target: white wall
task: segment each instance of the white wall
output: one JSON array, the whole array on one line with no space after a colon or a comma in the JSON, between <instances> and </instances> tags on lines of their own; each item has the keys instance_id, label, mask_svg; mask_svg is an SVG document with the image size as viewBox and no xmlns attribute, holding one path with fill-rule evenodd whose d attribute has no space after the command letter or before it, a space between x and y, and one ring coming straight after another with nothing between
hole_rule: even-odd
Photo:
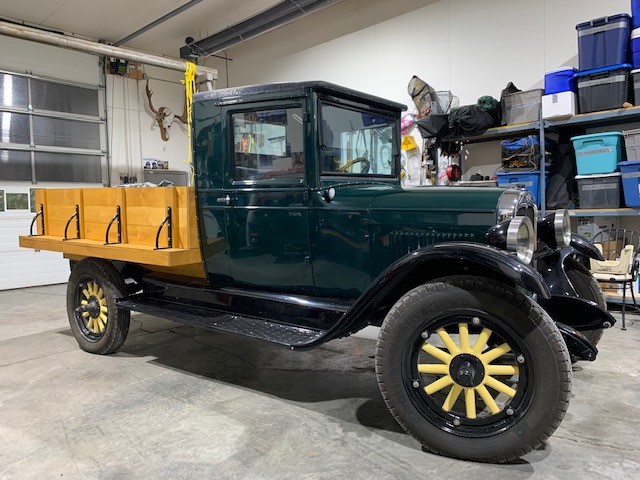
<instances>
[{"instance_id":1,"label":"white wall","mask_svg":"<svg viewBox=\"0 0 640 480\"><path fill-rule=\"evenodd\" d=\"M169 170L188 171L186 162L188 153L187 129L180 121L175 120L170 130L169 140L165 142L161 138L159 129L155 122L155 117L149 108L145 90L146 80L139 81L115 75L107 75L107 96L109 139L112 172L111 179L113 186L119 183L119 173L136 174L139 182L142 178L143 158L151 158L169 162ZM180 82L184 77L183 73L145 66L144 71L149 78L149 85L152 92L152 101L156 110L163 106L169 107L174 114L181 115L184 108L185 88Z\"/></svg>"},{"instance_id":2,"label":"white wall","mask_svg":"<svg viewBox=\"0 0 640 480\"><path fill-rule=\"evenodd\" d=\"M460 98L461 104L472 104L482 95L499 96L502 89L511 80L521 89L541 87L545 71L565 65L577 66L577 44L575 26L579 22L602 16L630 12L630 0L442 0L437 2L408 0L344 0L339 3L299 21L229 49L229 82L232 86L277 81L326 80L405 103L411 102L406 90L409 79L416 74L437 89L450 90ZM387 18L389 8L401 12L410 7L414 10L363 28L361 16ZM225 71L224 61L211 62L220 72L219 86L224 86Z\"/></svg>"},{"instance_id":3,"label":"white wall","mask_svg":"<svg viewBox=\"0 0 640 480\"><path fill-rule=\"evenodd\" d=\"M443 0L435 2L428 0L345 0L295 23L229 49L227 53L234 60L226 65L220 61L207 62L220 71L219 86L224 86L227 72L231 86L280 81L325 80L401 102L414 108L406 89L410 79L414 73L438 90L451 90L460 100L461 105L474 104L479 96L490 95L499 99L501 90L511 81L520 89L542 88L544 72L564 65L577 66L577 41L575 25L589 19L630 11L630 0ZM499 163L498 144L472 146L463 166L467 176L481 170L484 175L491 175Z\"/></svg>"}]
</instances>

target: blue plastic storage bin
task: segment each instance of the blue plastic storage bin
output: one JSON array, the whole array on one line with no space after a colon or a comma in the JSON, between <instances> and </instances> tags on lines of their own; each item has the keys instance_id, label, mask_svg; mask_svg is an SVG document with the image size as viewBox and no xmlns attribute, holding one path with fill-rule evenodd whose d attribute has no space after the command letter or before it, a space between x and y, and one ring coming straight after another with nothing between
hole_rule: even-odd
<instances>
[{"instance_id":1,"label":"blue plastic storage bin","mask_svg":"<svg viewBox=\"0 0 640 480\"><path fill-rule=\"evenodd\" d=\"M576 94L576 87L574 79L574 75L576 74L577 70L571 67L561 67L561 68L547 72L544 78L544 83L545 95L550 95L570 91Z\"/></svg>"},{"instance_id":2,"label":"blue plastic storage bin","mask_svg":"<svg viewBox=\"0 0 640 480\"><path fill-rule=\"evenodd\" d=\"M640 0L631 0L632 22L632 27L633 29L638 28L640 28Z\"/></svg>"},{"instance_id":3,"label":"blue plastic storage bin","mask_svg":"<svg viewBox=\"0 0 640 480\"><path fill-rule=\"evenodd\" d=\"M621 132L605 132L600 133L571 137L576 156L577 170L579 175L604 174L615 172L617 168L618 163L623 160L622 138L623 136Z\"/></svg>"},{"instance_id":4,"label":"blue plastic storage bin","mask_svg":"<svg viewBox=\"0 0 640 480\"><path fill-rule=\"evenodd\" d=\"M631 36L630 42L631 56L631 62L634 68L640 68L640 28L633 30Z\"/></svg>"},{"instance_id":5,"label":"blue plastic storage bin","mask_svg":"<svg viewBox=\"0 0 640 480\"><path fill-rule=\"evenodd\" d=\"M520 172L505 172L497 173L497 182L499 187L523 188L532 193L539 207L540 207L540 173L539 169L534 171ZM545 173L548 181L549 174L548 169Z\"/></svg>"},{"instance_id":6,"label":"blue plastic storage bin","mask_svg":"<svg viewBox=\"0 0 640 480\"><path fill-rule=\"evenodd\" d=\"M619 14L608 17L604 17L581 23L576 26L578 38L579 67L581 71L595 69L617 64L622 64L627 62L630 33L631 19L628 14Z\"/></svg>"},{"instance_id":7,"label":"blue plastic storage bin","mask_svg":"<svg viewBox=\"0 0 640 480\"><path fill-rule=\"evenodd\" d=\"M627 207L640 207L640 161L626 161L619 164L620 167L625 203Z\"/></svg>"}]
</instances>

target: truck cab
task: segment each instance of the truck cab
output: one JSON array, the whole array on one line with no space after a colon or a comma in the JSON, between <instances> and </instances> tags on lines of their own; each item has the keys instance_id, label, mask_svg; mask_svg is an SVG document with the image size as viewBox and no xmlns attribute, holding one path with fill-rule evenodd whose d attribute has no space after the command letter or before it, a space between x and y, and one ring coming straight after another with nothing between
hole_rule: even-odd
<instances>
[{"instance_id":1,"label":"truck cab","mask_svg":"<svg viewBox=\"0 0 640 480\"><path fill-rule=\"evenodd\" d=\"M202 246L207 277L211 284L271 289L315 295L358 298L388 265L415 249L448 240L483 242L487 228L495 224L496 204L504 189L472 189L453 191L447 188L410 191L400 187L400 144L399 117L404 105L322 82L292 83L199 93L194 100L196 188ZM225 248L208 248L222 239L225 243Z\"/></svg>"}]
</instances>

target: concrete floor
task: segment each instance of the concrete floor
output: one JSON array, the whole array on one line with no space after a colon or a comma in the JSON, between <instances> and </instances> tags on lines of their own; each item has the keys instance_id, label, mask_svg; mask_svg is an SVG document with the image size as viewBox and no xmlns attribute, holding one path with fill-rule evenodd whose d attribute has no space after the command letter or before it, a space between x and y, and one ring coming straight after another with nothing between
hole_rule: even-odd
<instances>
[{"instance_id":1,"label":"concrete floor","mask_svg":"<svg viewBox=\"0 0 640 480\"><path fill-rule=\"evenodd\" d=\"M64 285L0 292L0 479L94 478L109 479L153 478L334 479L469 478L473 476L496 479L638 478L640 467L640 384L639 373L640 321L624 332L617 326L605 333L598 360L575 367L573 399L564 422L544 448L511 465L486 465L453 460L422 452L420 446L399 428L384 405L376 385L372 358L375 340L362 336L335 341L311 352L291 352L278 346L203 331L140 314L133 315L131 332L119 354L98 357L80 351L69 330L65 310Z\"/></svg>"}]
</instances>

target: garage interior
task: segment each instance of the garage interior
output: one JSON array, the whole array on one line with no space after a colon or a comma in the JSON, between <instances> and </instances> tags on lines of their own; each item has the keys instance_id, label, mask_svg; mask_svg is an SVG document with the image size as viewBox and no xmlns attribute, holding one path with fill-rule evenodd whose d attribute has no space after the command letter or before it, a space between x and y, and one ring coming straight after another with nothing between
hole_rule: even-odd
<instances>
[{"instance_id":1,"label":"garage interior","mask_svg":"<svg viewBox=\"0 0 640 480\"><path fill-rule=\"evenodd\" d=\"M0 247L0 438L0 478L313 478L402 478L489 475L495 478L637 478L640 385L634 352L640 343L638 315L629 294L638 294L637 266L628 284L613 284L606 273L600 280L615 326L604 330L596 360L573 363L571 402L562 424L546 442L521 458L500 464L465 461L428 452L397 423L379 391L374 362L379 328L372 326L308 351L292 351L270 343L202 329L133 311L128 336L117 353L96 356L79 349L67 317L68 256L38 248L20 248L18 238L38 228L39 189L80 189L166 181L178 186L194 186L185 83L185 59L197 62L198 91L281 82L325 81L407 106L408 132L403 130L401 185L421 189L474 181L500 185L501 147L500 140L534 134L553 142L579 134L586 136L614 131L630 145L640 120L630 92L624 112L596 118L592 124L572 123L561 115L544 122L544 104L535 106L536 121L507 135L479 135L461 135L451 156L439 149L433 158L415 121L421 116L410 82L415 75L465 107L488 95L498 100L510 81L525 93L547 89L544 73L580 66L576 24L633 12L640 2L614 1L437 0L245 0L141 0L137 2L61 0L24 2L5 0L0 7ZM597 197L580 197L580 205L551 206L551 189L536 190L541 214L569 207L571 231L592 240L602 231L613 228L640 231L640 207L627 197L627 180L640 176L614 164L615 173L587 172L595 176L620 175L617 205L584 207ZM576 193L594 190L578 167ZM633 92L633 69L640 68L640 47L637 65L629 66L627 91ZM636 60L632 40L627 53L630 64ZM635 166L628 149L619 160ZM573 107L590 112L573 96ZM535 176L545 178L545 161ZM639 254L636 244L630 269Z\"/></svg>"}]
</instances>

